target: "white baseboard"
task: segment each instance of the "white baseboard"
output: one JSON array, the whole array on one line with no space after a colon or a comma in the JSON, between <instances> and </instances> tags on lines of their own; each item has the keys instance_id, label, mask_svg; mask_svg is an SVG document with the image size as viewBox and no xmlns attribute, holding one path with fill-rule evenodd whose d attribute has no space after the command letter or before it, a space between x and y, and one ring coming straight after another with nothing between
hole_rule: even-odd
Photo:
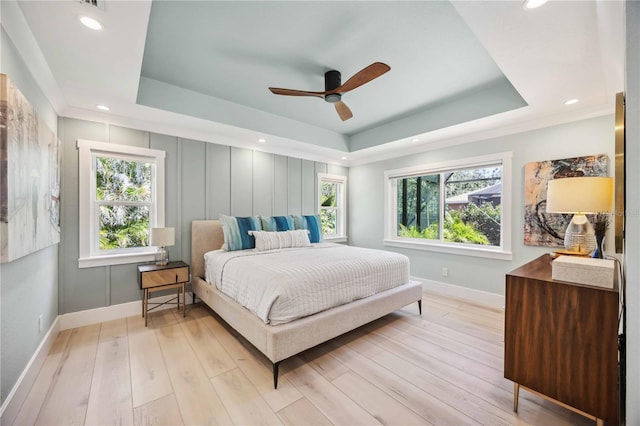
<instances>
[{"instance_id":1,"label":"white baseboard","mask_svg":"<svg viewBox=\"0 0 640 426\"><path fill-rule=\"evenodd\" d=\"M496 294L442 282L415 277L410 278L423 282L423 290L465 300L492 308L503 309L505 304L505 299L503 295Z\"/></svg>"},{"instance_id":2,"label":"white baseboard","mask_svg":"<svg viewBox=\"0 0 640 426\"><path fill-rule=\"evenodd\" d=\"M12 424L18 414L21 407L33 385L48 354L50 349L60 330L60 315L54 321L44 337L2 405L0 409L0 424L8 425Z\"/></svg>"},{"instance_id":3,"label":"white baseboard","mask_svg":"<svg viewBox=\"0 0 640 426\"><path fill-rule=\"evenodd\" d=\"M64 330L104 322L136 315L142 315L142 310L141 301L135 301L126 303L104 307L81 311L66 314L59 316L60 322L60 330ZM163 303L176 296L171 294L156 297L149 299L149 303ZM156 311L173 308L175 309L175 305L166 304L158 307L153 311ZM185 297L187 304L191 304L192 298L192 292L187 292Z\"/></svg>"}]
</instances>

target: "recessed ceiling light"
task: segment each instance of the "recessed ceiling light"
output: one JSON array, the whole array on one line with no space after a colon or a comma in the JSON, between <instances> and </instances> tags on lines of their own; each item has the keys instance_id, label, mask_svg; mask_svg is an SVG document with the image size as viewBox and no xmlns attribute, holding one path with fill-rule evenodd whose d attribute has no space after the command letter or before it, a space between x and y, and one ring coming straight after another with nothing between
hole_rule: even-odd
<instances>
[{"instance_id":1,"label":"recessed ceiling light","mask_svg":"<svg viewBox=\"0 0 640 426\"><path fill-rule=\"evenodd\" d=\"M97 108L104 111L109 111L110 109L110 107L105 105L96 105L96 109Z\"/></svg>"},{"instance_id":2,"label":"recessed ceiling light","mask_svg":"<svg viewBox=\"0 0 640 426\"><path fill-rule=\"evenodd\" d=\"M524 5L523 5L525 9L534 9L539 7L546 3L549 0L525 0Z\"/></svg>"},{"instance_id":3,"label":"recessed ceiling light","mask_svg":"<svg viewBox=\"0 0 640 426\"><path fill-rule=\"evenodd\" d=\"M259 138L258 141L260 143L265 143L266 141L267 140L263 138Z\"/></svg>"},{"instance_id":4,"label":"recessed ceiling light","mask_svg":"<svg viewBox=\"0 0 640 426\"><path fill-rule=\"evenodd\" d=\"M348 158L346 156L342 156L341 159L341 160L345 160Z\"/></svg>"},{"instance_id":5,"label":"recessed ceiling light","mask_svg":"<svg viewBox=\"0 0 640 426\"><path fill-rule=\"evenodd\" d=\"M565 102L565 105L572 105L577 103L580 101L577 99L570 99Z\"/></svg>"},{"instance_id":6,"label":"recessed ceiling light","mask_svg":"<svg viewBox=\"0 0 640 426\"><path fill-rule=\"evenodd\" d=\"M91 29L96 30L101 30L103 27L101 23L95 19L87 16L80 16L79 19L82 24Z\"/></svg>"},{"instance_id":7,"label":"recessed ceiling light","mask_svg":"<svg viewBox=\"0 0 640 426\"><path fill-rule=\"evenodd\" d=\"M420 139L416 138L415 138L411 140L411 142L416 143L420 141Z\"/></svg>"}]
</instances>

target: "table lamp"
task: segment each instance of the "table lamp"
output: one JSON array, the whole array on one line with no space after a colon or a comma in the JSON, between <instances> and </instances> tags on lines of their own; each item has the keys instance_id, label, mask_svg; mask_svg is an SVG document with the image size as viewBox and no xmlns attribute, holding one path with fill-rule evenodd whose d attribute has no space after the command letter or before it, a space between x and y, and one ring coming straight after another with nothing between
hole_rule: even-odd
<instances>
[{"instance_id":1,"label":"table lamp","mask_svg":"<svg viewBox=\"0 0 640 426\"><path fill-rule=\"evenodd\" d=\"M169 258L167 246L173 246L175 243L175 230L172 226L167 228L151 228L150 237L150 245L158 247L158 250L156 254L156 264L162 266L167 265Z\"/></svg>"},{"instance_id":2,"label":"table lamp","mask_svg":"<svg viewBox=\"0 0 640 426\"><path fill-rule=\"evenodd\" d=\"M574 213L572 219L565 232L564 245L567 250L583 254L587 254L593 251L596 247L595 233L585 214L611 212L613 207L613 201L614 179L610 177L573 177L555 179L548 182L546 208L547 213Z\"/></svg>"}]
</instances>

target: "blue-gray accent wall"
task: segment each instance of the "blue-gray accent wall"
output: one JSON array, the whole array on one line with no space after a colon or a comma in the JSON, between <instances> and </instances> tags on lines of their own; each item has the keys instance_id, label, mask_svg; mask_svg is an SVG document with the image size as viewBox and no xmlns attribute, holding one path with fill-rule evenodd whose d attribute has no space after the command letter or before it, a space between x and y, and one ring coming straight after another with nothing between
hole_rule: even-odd
<instances>
[{"instance_id":1,"label":"blue-gray accent wall","mask_svg":"<svg viewBox=\"0 0 640 426\"><path fill-rule=\"evenodd\" d=\"M198 219L217 219L221 213L239 216L312 213L316 211L317 195L316 170L328 170L332 173L347 175L347 168L248 149L227 146L180 138L100 123L62 117L59 122L59 136L63 145L64 172L62 189L63 229L61 245L62 261L58 311L62 314L140 300L141 294L137 281L136 264L107 266L79 269L77 264L79 251L78 226L78 155L75 142L80 138L116 144L141 146L165 151L165 225L176 228L176 245L169 248L170 259L190 261L191 221Z\"/></svg>"}]
</instances>

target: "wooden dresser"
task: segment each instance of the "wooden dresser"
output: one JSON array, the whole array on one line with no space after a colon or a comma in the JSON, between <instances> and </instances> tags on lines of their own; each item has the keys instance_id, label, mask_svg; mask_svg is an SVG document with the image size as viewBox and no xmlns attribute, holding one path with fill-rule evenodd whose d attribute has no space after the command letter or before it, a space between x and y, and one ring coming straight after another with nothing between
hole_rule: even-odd
<instances>
[{"instance_id":1,"label":"wooden dresser","mask_svg":"<svg viewBox=\"0 0 640 426\"><path fill-rule=\"evenodd\" d=\"M514 382L514 410L517 411L518 391L522 388L538 394L595 420L598 424L617 425L618 397L617 379L618 351L618 290L553 280L551 268L552 257L546 254L507 274L506 279L504 377Z\"/></svg>"}]
</instances>

